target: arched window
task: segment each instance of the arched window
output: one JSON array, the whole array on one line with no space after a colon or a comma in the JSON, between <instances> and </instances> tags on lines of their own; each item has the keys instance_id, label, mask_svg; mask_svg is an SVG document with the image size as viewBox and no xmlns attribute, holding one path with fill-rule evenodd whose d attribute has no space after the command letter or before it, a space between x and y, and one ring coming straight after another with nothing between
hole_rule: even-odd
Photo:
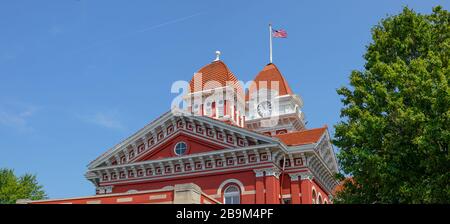
<instances>
[{"instance_id":1,"label":"arched window","mask_svg":"<svg viewBox=\"0 0 450 224\"><path fill-rule=\"evenodd\" d=\"M175 145L174 150L175 154L179 156L184 155L186 153L187 149L187 144L184 142L179 142Z\"/></svg>"},{"instance_id":2,"label":"arched window","mask_svg":"<svg viewBox=\"0 0 450 224\"><path fill-rule=\"evenodd\" d=\"M227 187L224 192L224 204L240 204L240 191L238 187L234 185L231 185Z\"/></svg>"},{"instance_id":3,"label":"arched window","mask_svg":"<svg viewBox=\"0 0 450 224\"><path fill-rule=\"evenodd\" d=\"M318 204L322 204L322 197L319 193L318 200Z\"/></svg>"},{"instance_id":4,"label":"arched window","mask_svg":"<svg viewBox=\"0 0 450 224\"><path fill-rule=\"evenodd\" d=\"M316 200L317 196L316 198L316 192L314 188L312 191L312 204L316 204Z\"/></svg>"}]
</instances>

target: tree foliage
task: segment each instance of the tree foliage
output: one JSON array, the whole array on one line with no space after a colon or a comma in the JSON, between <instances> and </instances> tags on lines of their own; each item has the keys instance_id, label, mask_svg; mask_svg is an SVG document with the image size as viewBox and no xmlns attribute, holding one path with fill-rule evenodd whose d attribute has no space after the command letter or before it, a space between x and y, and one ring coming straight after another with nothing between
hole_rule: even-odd
<instances>
[{"instance_id":1,"label":"tree foliage","mask_svg":"<svg viewBox=\"0 0 450 224\"><path fill-rule=\"evenodd\" d=\"M9 169L0 169L0 204L14 204L19 199L25 199L36 200L45 199L46 195L42 188L44 188L38 184L35 175L28 174L18 177L15 176L13 170Z\"/></svg>"},{"instance_id":2,"label":"tree foliage","mask_svg":"<svg viewBox=\"0 0 450 224\"><path fill-rule=\"evenodd\" d=\"M335 203L450 203L450 158L449 154L450 134L450 90L449 86L450 72L449 68L450 52L450 13L441 7L435 7L430 15L419 14L406 7L400 14L383 19L372 30L372 41L368 46L364 57L366 61L363 71L352 71L350 78L350 87L341 87L337 92L341 95L344 106L341 111L342 121L336 125L334 144L341 149L338 155L342 171L351 177L351 181L346 181L342 190L337 195Z\"/></svg>"}]
</instances>

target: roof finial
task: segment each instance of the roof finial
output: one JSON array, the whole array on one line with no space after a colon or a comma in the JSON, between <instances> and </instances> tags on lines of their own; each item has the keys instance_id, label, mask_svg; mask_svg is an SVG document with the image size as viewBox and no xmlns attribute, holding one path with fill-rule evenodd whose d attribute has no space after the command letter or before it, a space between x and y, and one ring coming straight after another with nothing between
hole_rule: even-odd
<instances>
[{"instance_id":1,"label":"roof finial","mask_svg":"<svg viewBox=\"0 0 450 224\"><path fill-rule=\"evenodd\" d=\"M216 52L215 50L216 58L214 61L219 61L220 60L220 56L221 52L217 50Z\"/></svg>"}]
</instances>

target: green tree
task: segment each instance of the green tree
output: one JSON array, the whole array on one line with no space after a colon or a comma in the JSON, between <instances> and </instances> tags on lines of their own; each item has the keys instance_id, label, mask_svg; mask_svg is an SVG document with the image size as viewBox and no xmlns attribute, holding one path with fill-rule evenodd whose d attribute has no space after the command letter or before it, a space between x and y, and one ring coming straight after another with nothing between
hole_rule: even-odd
<instances>
[{"instance_id":1,"label":"green tree","mask_svg":"<svg viewBox=\"0 0 450 224\"><path fill-rule=\"evenodd\" d=\"M0 204L14 204L19 199L25 199L36 200L45 199L46 195L42 188L44 188L38 184L35 175L28 174L18 177L16 177L12 169L0 169Z\"/></svg>"},{"instance_id":2,"label":"green tree","mask_svg":"<svg viewBox=\"0 0 450 224\"><path fill-rule=\"evenodd\" d=\"M343 87L337 90L342 99L344 106L341 111L342 121L335 125L335 138L333 142L340 150L338 156L343 173L351 176L352 181L345 181L344 187L336 196L335 203L450 203L450 162L449 158L450 130L450 90L449 86L450 72L449 68L450 42L450 13L440 7L435 7L430 15L419 14L406 7L400 14L383 19L372 30L372 41L368 46L364 57L366 61L363 71L352 71L350 77L350 87Z\"/></svg>"}]
</instances>

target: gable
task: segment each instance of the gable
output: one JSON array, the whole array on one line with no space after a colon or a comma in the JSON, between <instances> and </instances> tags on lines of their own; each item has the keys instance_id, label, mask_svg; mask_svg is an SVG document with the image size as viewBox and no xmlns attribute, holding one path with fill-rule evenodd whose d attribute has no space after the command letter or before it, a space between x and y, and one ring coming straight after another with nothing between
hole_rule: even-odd
<instances>
[{"instance_id":1,"label":"gable","mask_svg":"<svg viewBox=\"0 0 450 224\"><path fill-rule=\"evenodd\" d=\"M338 171L338 167L337 160L330 138L328 131L327 131L323 137L321 138L316 147L315 150L325 163L326 164L328 168L337 173Z\"/></svg>"},{"instance_id":2,"label":"gable","mask_svg":"<svg viewBox=\"0 0 450 224\"><path fill-rule=\"evenodd\" d=\"M150 159L161 157L170 156L169 152L170 144L163 146L172 138L182 132L190 136L195 137L190 141L195 142L195 139L201 139L203 143L196 142L194 149L200 151L209 149L212 150L219 148L235 148L269 143L278 144L278 140L272 138L255 132L219 121L212 118L201 116L193 116L184 112L178 111L169 111L150 123L134 134L104 153L88 165L88 169L92 169L96 168L135 162L140 160L144 157ZM205 144L205 142L212 143L212 145ZM157 156L157 151L162 153ZM160 151L166 147L166 150Z\"/></svg>"},{"instance_id":3,"label":"gable","mask_svg":"<svg viewBox=\"0 0 450 224\"><path fill-rule=\"evenodd\" d=\"M177 143L182 142L187 145L187 149L185 155L189 155L217 150L228 148L226 146L205 141L205 140L198 137L193 136L183 132L179 132L179 133L169 139L165 143L149 152L141 156L132 162L138 162L143 161L160 159L173 157L177 157L177 156L174 150Z\"/></svg>"}]
</instances>

